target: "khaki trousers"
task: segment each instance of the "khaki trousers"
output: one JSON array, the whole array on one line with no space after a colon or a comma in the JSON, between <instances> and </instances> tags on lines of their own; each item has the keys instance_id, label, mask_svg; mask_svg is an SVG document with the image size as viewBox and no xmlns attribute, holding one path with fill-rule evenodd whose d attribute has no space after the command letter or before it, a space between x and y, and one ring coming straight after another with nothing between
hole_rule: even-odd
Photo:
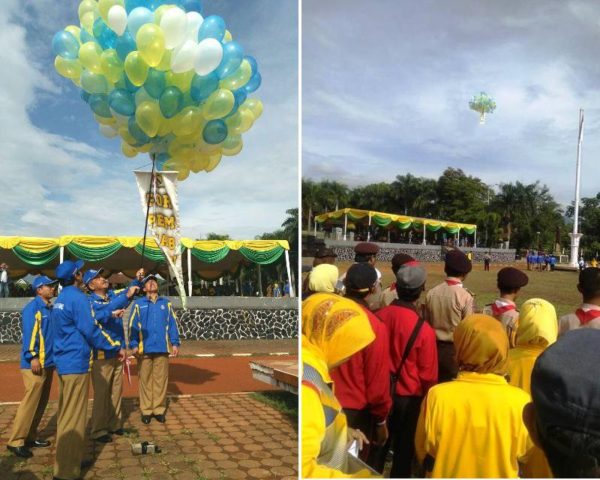
<instances>
[{"instance_id":1,"label":"khaki trousers","mask_svg":"<svg viewBox=\"0 0 600 480\"><path fill-rule=\"evenodd\" d=\"M60 389L57 424L56 455L54 467L54 476L63 479L70 480L79 479L81 471L81 463L84 455L85 439L85 430L87 415L89 381L90 375L86 374L59 375L59 383Z\"/></svg>"},{"instance_id":2,"label":"khaki trousers","mask_svg":"<svg viewBox=\"0 0 600 480\"><path fill-rule=\"evenodd\" d=\"M140 407L142 415L162 415L165 413L167 404L166 399L168 380L168 353L162 354L144 354L139 361L139 377L140 399Z\"/></svg>"},{"instance_id":3,"label":"khaki trousers","mask_svg":"<svg viewBox=\"0 0 600 480\"><path fill-rule=\"evenodd\" d=\"M92 371L92 383L94 391L94 398L91 421L91 438L95 439L122 428L122 421L121 404L122 394L123 372L122 365L117 358L110 359L94 360Z\"/></svg>"},{"instance_id":4,"label":"khaki trousers","mask_svg":"<svg viewBox=\"0 0 600 480\"><path fill-rule=\"evenodd\" d=\"M37 429L41 420L48 402L52 383L54 368L43 368L40 375L34 375L30 369L21 369L22 374L25 387L25 395L18 408L13 425L12 432L7 444L9 446L18 447L24 446L26 442L35 440L37 435Z\"/></svg>"}]
</instances>

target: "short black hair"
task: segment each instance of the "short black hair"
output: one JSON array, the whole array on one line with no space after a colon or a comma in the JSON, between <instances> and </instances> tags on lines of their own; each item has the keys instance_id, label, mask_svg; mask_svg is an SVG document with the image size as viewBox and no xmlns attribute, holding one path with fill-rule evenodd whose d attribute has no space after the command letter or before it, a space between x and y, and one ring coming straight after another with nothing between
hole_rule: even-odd
<instances>
[{"instance_id":1,"label":"short black hair","mask_svg":"<svg viewBox=\"0 0 600 480\"><path fill-rule=\"evenodd\" d=\"M579 281L578 286L583 296L584 301L592 299L600 296L600 268L590 267L581 271L579 275Z\"/></svg>"},{"instance_id":2,"label":"short black hair","mask_svg":"<svg viewBox=\"0 0 600 480\"><path fill-rule=\"evenodd\" d=\"M421 286L416 288L411 289L396 287L397 294L399 299L409 302L413 302L417 300L421 295L425 288L425 284Z\"/></svg>"},{"instance_id":3,"label":"short black hair","mask_svg":"<svg viewBox=\"0 0 600 480\"><path fill-rule=\"evenodd\" d=\"M376 257L376 254L362 254L356 253L355 256L355 262L358 263L365 263L369 262L372 258Z\"/></svg>"},{"instance_id":4,"label":"short black hair","mask_svg":"<svg viewBox=\"0 0 600 480\"><path fill-rule=\"evenodd\" d=\"M540 427L538 418L538 433L542 447L555 478L600 478L600 440L598 436L566 429L559 426L554 426L545 431Z\"/></svg>"},{"instance_id":5,"label":"short black hair","mask_svg":"<svg viewBox=\"0 0 600 480\"><path fill-rule=\"evenodd\" d=\"M346 289L345 297L350 298L363 299L367 297L371 292L370 290L366 291L361 291L351 290L347 288Z\"/></svg>"},{"instance_id":6,"label":"short black hair","mask_svg":"<svg viewBox=\"0 0 600 480\"><path fill-rule=\"evenodd\" d=\"M59 282L62 287L65 287L73 285L75 283L75 279L73 278L69 279L71 280L66 280L60 279Z\"/></svg>"},{"instance_id":7,"label":"short black hair","mask_svg":"<svg viewBox=\"0 0 600 480\"><path fill-rule=\"evenodd\" d=\"M499 285L497 286L499 290L501 295L509 294L513 294L518 293L519 289L520 291L520 287L518 288L510 288L512 289L506 288L501 288Z\"/></svg>"}]
</instances>

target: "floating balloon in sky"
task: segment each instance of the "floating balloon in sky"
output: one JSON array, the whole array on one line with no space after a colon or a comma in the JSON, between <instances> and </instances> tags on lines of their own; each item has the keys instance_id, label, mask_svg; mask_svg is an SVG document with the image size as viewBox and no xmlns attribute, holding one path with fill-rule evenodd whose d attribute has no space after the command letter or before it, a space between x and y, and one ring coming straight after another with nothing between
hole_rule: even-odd
<instances>
[{"instance_id":1,"label":"floating balloon in sky","mask_svg":"<svg viewBox=\"0 0 600 480\"><path fill-rule=\"evenodd\" d=\"M241 134L250 129L263 110L262 101L247 96L260 87L262 79L255 59L245 53L242 45L233 40L222 17L214 15L203 18L201 0L81 0L78 10L80 26L71 25L55 34L52 42L56 71L82 89L81 97L90 107L102 133L106 138L121 137L123 155L131 158L141 152L149 152L157 162L157 168L178 170L180 180L186 179L190 172L211 171L218 165L223 155L230 156L239 153L243 145Z\"/></svg>"},{"instance_id":2,"label":"floating balloon in sky","mask_svg":"<svg viewBox=\"0 0 600 480\"><path fill-rule=\"evenodd\" d=\"M485 124L485 117L486 113L493 113L496 107L496 104L492 97L491 97L484 92L482 92L478 95L475 95L469 103L469 107L473 110L480 113L480 124Z\"/></svg>"}]
</instances>

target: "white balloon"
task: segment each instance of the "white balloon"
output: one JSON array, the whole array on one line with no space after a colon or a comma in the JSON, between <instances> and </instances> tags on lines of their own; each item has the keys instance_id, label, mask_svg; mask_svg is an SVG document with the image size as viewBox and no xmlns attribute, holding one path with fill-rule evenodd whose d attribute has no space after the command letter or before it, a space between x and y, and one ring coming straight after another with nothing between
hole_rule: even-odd
<instances>
[{"instance_id":1,"label":"white balloon","mask_svg":"<svg viewBox=\"0 0 600 480\"><path fill-rule=\"evenodd\" d=\"M191 11L186 14L187 21L186 28L186 38L198 42L198 35L199 29L204 20L201 14L195 11Z\"/></svg>"},{"instance_id":2,"label":"white balloon","mask_svg":"<svg viewBox=\"0 0 600 480\"><path fill-rule=\"evenodd\" d=\"M217 40L213 38L208 38L199 43L196 52L194 60L194 67L197 74L202 76L207 75L216 69L219 65L223 57L223 49L221 43Z\"/></svg>"},{"instance_id":3,"label":"white balloon","mask_svg":"<svg viewBox=\"0 0 600 480\"><path fill-rule=\"evenodd\" d=\"M112 127L113 126L101 124L99 128L101 134L104 136L108 138L113 138L117 136L118 134L117 130Z\"/></svg>"},{"instance_id":4,"label":"white balloon","mask_svg":"<svg viewBox=\"0 0 600 480\"><path fill-rule=\"evenodd\" d=\"M165 38L165 47L168 49L172 49L178 46L186 40L186 34L187 18L184 11L175 7L176 8L171 8L165 12L160 21L160 27L163 31Z\"/></svg>"},{"instance_id":5,"label":"white balloon","mask_svg":"<svg viewBox=\"0 0 600 480\"><path fill-rule=\"evenodd\" d=\"M191 40L187 40L178 48L173 51L171 61L171 68L174 73L182 73L191 70L194 66L194 58L198 47L197 43Z\"/></svg>"},{"instance_id":6,"label":"white balloon","mask_svg":"<svg viewBox=\"0 0 600 480\"><path fill-rule=\"evenodd\" d=\"M118 35L121 36L125 31L127 27L127 13L124 7L120 5L114 5L109 9L107 18L108 22L108 26Z\"/></svg>"}]
</instances>

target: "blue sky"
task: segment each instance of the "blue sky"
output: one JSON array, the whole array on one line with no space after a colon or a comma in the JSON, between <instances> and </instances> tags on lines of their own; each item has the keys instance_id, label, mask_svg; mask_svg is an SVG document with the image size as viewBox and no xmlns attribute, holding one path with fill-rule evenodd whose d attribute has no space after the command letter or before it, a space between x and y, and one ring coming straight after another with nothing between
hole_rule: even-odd
<instances>
[{"instance_id":1,"label":"blue sky","mask_svg":"<svg viewBox=\"0 0 600 480\"><path fill-rule=\"evenodd\" d=\"M460 0L379 0L370 2L350 0L303 0L303 177L315 179L335 179L353 186L391 180L401 173L436 178L448 167L460 168L491 185L517 181L528 183L538 180L548 185L557 202L569 204L574 196L575 169L579 108L585 109L581 194L594 197L599 191L595 165L600 146L600 1L504 0L500 1ZM478 114L468 108L470 98L483 90L494 97L498 107L483 126L479 125Z\"/></svg>"},{"instance_id":2,"label":"blue sky","mask_svg":"<svg viewBox=\"0 0 600 480\"><path fill-rule=\"evenodd\" d=\"M54 33L70 24L78 24L77 10L79 2L68 0L3 0L0 12L0 63L2 67L0 78L0 165L0 194L2 198L1 235L54 236L72 234L107 235L143 235L144 218L132 170L142 167L149 168L150 160L144 153L130 160L121 155L119 139L107 139L101 135L89 107L79 98L79 90L55 72L50 44ZM293 0L262 0L241 2L237 0L204 0L204 15L221 14L235 39L258 61L263 80L262 86L254 95L264 102L264 114L244 136L244 149L235 157L225 157L217 169L210 173L191 174L179 187L179 195L182 235L194 238L204 237L209 232L227 233L236 239L252 239L256 235L278 229L286 217L285 211L298 203L298 104L297 71L298 53L297 2Z\"/></svg>"}]
</instances>

